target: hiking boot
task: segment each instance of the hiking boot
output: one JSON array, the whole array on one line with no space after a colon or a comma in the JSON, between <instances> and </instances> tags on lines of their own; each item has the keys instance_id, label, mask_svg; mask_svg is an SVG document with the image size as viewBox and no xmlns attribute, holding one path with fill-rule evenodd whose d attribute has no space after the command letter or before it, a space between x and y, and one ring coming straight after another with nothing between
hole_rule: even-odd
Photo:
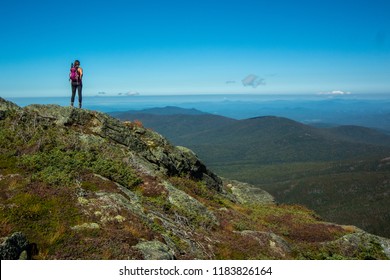
<instances>
[{"instance_id":1,"label":"hiking boot","mask_svg":"<svg viewBox=\"0 0 390 280\"><path fill-rule=\"evenodd\" d=\"M79 108L82 108L82 103L79 103Z\"/></svg>"},{"instance_id":2,"label":"hiking boot","mask_svg":"<svg viewBox=\"0 0 390 280\"><path fill-rule=\"evenodd\" d=\"M73 107L74 105L73 101L72 103L71 101L70 106Z\"/></svg>"}]
</instances>

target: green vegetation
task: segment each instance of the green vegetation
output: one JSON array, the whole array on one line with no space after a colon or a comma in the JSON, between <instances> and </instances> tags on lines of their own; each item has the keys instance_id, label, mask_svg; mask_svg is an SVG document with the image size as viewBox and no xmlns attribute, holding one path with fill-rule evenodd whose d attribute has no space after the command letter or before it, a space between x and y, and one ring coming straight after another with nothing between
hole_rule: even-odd
<instances>
[{"instance_id":1,"label":"green vegetation","mask_svg":"<svg viewBox=\"0 0 390 280\"><path fill-rule=\"evenodd\" d=\"M103 158L102 156L95 153L82 151L65 151L58 149L54 149L50 151L42 152L31 155L23 155L19 163L20 167L25 169L33 173L32 179L37 179L52 185L68 185L75 181L81 174L88 171L99 174L110 179L130 188L139 184L141 180L135 176L132 170L123 163Z\"/></svg>"},{"instance_id":2,"label":"green vegetation","mask_svg":"<svg viewBox=\"0 0 390 280\"><path fill-rule=\"evenodd\" d=\"M30 239L39 244L40 250L40 258L45 258L49 254L51 249L61 245L62 241L68 238L71 233L70 226L78 223L82 220L82 216L80 212L75 206L75 200L70 191L55 192L49 195L50 191L45 189L45 185L34 185L34 188L30 187L30 191L26 193L20 188L12 198L2 203L6 209L0 213L1 229L1 235L4 236L8 235L12 229L16 229L25 233Z\"/></svg>"},{"instance_id":3,"label":"green vegetation","mask_svg":"<svg viewBox=\"0 0 390 280\"><path fill-rule=\"evenodd\" d=\"M197 200L208 204L214 208L222 207L231 205L230 201L214 190L207 188L204 182L200 181L197 182L184 177L171 177L169 180L170 183L177 188L185 192Z\"/></svg>"},{"instance_id":4,"label":"green vegetation","mask_svg":"<svg viewBox=\"0 0 390 280\"><path fill-rule=\"evenodd\" d=\"M84 172L93 172L110 179L130 188L138 185L141 181L130 167L121 161L111 159L108 155L113 153L109 148L105 148L107 152L99 148L98 144L85 146L78 136L76 131L59 129L54 127L49 127L45 125L37 126L36 124L33 130L30 128L36 120L27 119L26 121L16 125L9 121L5 121L1 122L0 138L0 150L5 152L0 159L1 165L7 165L14 164L20 168L30 172L32 180L39 180L54 186L66 186L74 183Z\"/></svg>"},{"instance_id":5,"label":"green vegetation","mask_svg":"<svg viewBox=\"0 0 390 280\"><path fill-rule=\"evenodd\" d=\"M390 236L389 215L388 207L389 203L388 193L390 189L390 165L380 160L349 160L333 162L288 163L271 165L264 165L218 166L214 168L220 175L251 183L260 187L275 196L278 202L292 204L301 204L316 211L323 219L340 224L352 224L372 233L386 237Z\"/></svg>"}]
</instances>

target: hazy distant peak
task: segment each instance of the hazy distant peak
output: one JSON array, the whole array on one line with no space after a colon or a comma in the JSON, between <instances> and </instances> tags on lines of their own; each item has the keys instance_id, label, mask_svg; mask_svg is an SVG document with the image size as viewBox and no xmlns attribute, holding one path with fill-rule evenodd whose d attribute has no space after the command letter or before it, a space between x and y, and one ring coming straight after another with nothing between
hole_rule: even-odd
<instances>
[{"instance_id":1,"label":"hazy distant peak","mask_svg":"<svg viewBox=\"0 0 390 280\"><path fill-rule=\"evenodd\" d=\"M123 112L115 112L111 114L113 115L117 115L117 113L122 113L120 114L126 113L137 114L141 114L162 115L203 115L210 114L198 110L194 108L189 109L173 106L167 106L163 107L158 107L140 110L131 110Z\"/></svg>"}]
</instances>

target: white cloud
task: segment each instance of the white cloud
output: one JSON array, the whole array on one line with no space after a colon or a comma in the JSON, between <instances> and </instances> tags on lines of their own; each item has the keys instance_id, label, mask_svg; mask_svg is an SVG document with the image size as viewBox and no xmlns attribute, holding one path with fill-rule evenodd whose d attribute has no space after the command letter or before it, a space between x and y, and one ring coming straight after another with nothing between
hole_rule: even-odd
<instances>
[{"instance_id":1,"label":"white cloud","mask_svg":"<svg viewBox=\"0 0 390 280\"><path fill-rule=\"evenodd\" d=\"M333 91L321 92L320 92L317 94L324 95L348 95L352 93L348 91L334 90Z\"/></svg>"},{"instance_id":2,"label":"white cloud","mask_svg":"<svg viewBox=\"0 0 390 280\"><path fill-rule=\"evenodd\" d=\"M140 95L140 93L136 91L127 91L129 92L122 93L118 93L119 96L136 96Z\"/></svg>"},{"instance_id":3,"label":"white cloud","mask_svg":"<svg viewBox=\"0 0 390 280\"><path fill-rule=\"evenodd\" d=\"M247 86L253 86L251 87L255 88L260 85L265 85L265 79L259 77L253 74L251 74L242 80L242 84L246 87Z\"/></svg>"}]
</instances>

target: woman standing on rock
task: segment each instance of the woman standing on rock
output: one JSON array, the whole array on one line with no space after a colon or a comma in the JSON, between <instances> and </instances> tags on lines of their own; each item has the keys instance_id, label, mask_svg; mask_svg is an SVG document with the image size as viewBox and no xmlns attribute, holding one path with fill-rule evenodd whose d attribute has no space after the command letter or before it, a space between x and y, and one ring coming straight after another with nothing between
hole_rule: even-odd
<instances>
[{"instance_id":1,"label":"woman standing on rock","mask_svg":"<svg viewBox=\"0 0 390 280\"><path fill-rule=\"evenodd\" d=\"M72 91L71 101L71 105L73 108L76 91L77 90L78 91L79 107L80 109L82 106L82 84L83 70L80 66L80 62L79 60L75 60L75 62L71 64L70 75L70 79Z\"/></svg>"}]
</instances>

